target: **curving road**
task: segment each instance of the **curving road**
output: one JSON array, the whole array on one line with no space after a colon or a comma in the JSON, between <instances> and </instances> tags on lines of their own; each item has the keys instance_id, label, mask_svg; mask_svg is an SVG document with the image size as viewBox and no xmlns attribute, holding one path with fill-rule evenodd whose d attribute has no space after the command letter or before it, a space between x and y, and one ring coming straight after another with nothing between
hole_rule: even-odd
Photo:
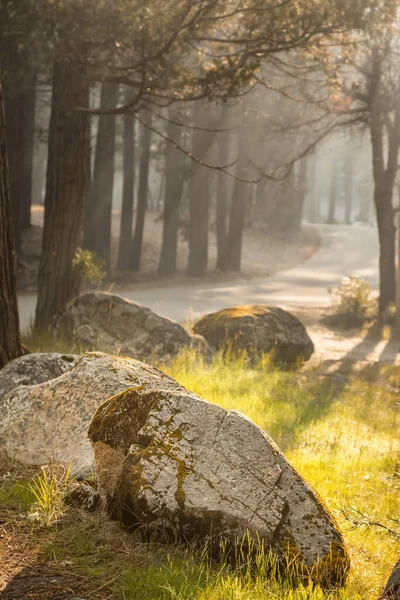
<instances>
[{"instance_id":1,"label":"curving road","mask_svg":"<svg viewBox=\"0 0 400 600\"><path fill-rule=\"evenodd\" d=\"M188 287L162 288L143 290L128 289L121 290L121 295L149 307L160 314L182 322L189 318L197 318L203 314L238 304L263 304L278 305L287 309L303 307L320 307L330 305L331 301L329 289L337 286L344 275L355 275L368 281L376 289L378 285L378 242L376 228L356 224L352 226L326 225L318 225L322 243L320 249L306 262L292 269L267 278L216 284L207 284ZM21 325L22 330L26 330L33 319L36 300L36 294L26 294L18 297Z\"/></svg>"}]
</instances>

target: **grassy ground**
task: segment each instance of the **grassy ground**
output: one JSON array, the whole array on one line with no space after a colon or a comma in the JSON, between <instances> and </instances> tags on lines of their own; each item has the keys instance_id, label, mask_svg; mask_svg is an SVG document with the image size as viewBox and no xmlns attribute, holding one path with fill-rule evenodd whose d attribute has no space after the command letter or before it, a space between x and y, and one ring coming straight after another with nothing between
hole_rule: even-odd
<instances>
[{"instance_id":1,"label":"grassy ground","mask_svg":"<svg viewBox=\"0 0 400 600\"><path fill-rule=\"evenodd\" d=\"M348 582L343 590L329 593L307 584L293 588L288 581L270 573L267 578L265 561L260 561L255 570L233 568L225 564L211 564L204 555L186 548L146 544L123 531L100 510L91 515L69 508L64 516L53 524L45 526L45 517L39 514L32 491L27 486L33 475L14 463L5 463L0 472L0 554L0 581L9 582L22 567L27 577L41 577L40 581L56 581L56 590L44 589L40 598L73 598L140 600L258 600L267 598L283 600L376 599L400 553L400 443L398 436L400 421L400 369L395 367L370 368L354 373L350 363L339 372L326 374L322 364L317 370L304 372L283 372L272 368L267 360L252 368L243 360L226 360L218 357L210 364L187 352L164 369L181 383L208 400L246 413L275 439L295 467L320 493L340 522L351 554L352 566ZM30 598L15 578L13 598Z\"/></svg>"}]
</instances>

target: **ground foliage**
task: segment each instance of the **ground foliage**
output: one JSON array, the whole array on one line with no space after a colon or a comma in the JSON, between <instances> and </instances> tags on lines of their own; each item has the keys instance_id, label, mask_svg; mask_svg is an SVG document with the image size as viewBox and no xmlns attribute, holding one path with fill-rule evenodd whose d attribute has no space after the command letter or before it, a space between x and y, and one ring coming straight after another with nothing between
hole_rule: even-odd
<instances>
[{"instance_id":1,"label":"ground foliage","mask_svg":"<svg viewBox=\"0 0 400 600\"><path fill-rule=\"evenodd\" d=\"M255 366L247 364L246 357L232 359L218 355L211 364L190 352L186 352L169 365L166 371L181 383L204 397L225 407L242 410L274 437L292 463L316 488L340 521L351 554L352 566L348 583L342 591L325 592L307 582L295 586L296 573L282 578L274 568L274 562L259 561L250 568L242 556L239 569L222 560L217 564L210 562L205 553L178 546L174 547L141 542L139 538L124 532L100 510L90 515L66 507L59 519L46 527L46 513L41 518L37 498L31 491L40 489L40 479L32 484L32 471L11 462L5 463L0 475L1 539L1 576L6 583L22 569L25 584L40 573L44 591L47 578L58 582L58 595L42 597L65 598L86 593L92 598L176 600L245 600L269 597L283 600L376 599L400 551L398 505L400 448L398 440L400 372L396 367L371 367L361 372L354 371L351 364L335 373L327 373L323 366L303 372L283 372L273 368L267 358ZM48 490L55 486L47 469L45 473ZM12 586L22 582L15 578Z\"/></svg>"}]
</instances>

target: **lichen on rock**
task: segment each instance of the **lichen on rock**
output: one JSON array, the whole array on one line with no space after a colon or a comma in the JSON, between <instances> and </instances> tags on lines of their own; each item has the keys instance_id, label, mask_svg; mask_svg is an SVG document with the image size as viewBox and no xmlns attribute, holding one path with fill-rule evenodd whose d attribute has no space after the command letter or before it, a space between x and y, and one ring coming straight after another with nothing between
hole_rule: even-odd
<instances>
[{"instance_id":1,"label":"lichen on rock","mask_svg":"<svg viewBox=\"0 0 400 600\"><path fill-rule=\"evenodd\" d=\"M227 411L198 397L169 379L162 382L150 382L139 389L134 387L119 394L102 405L94 416L89 432L94 448L99 484L106 493L111 514L128 527L141 531L144 535L172 541L179 540L206 543L216 556L221 550L221 540L226 551L233 549L247 536L257 545L262 544L266 551L273 551L283 566L292 561L327 585L341 583L347 574L349 558L335 520L314 491L291 466L271 438L246 417L235 411ZM112 485L103 464L106 446L118 456L116 470L119 474Z\"/></svg>"},{"instance_id":2,"label":"lichen on rock","mask_svg":"<svg viewBox=\"0 0 400 600\"><path fill-rule=\"evenodd\" d=\"M193 329L195 333L202 335L214 348L225 350L235 353L245 352L250 359L258 359L263 354L271 354L273 360L284 366L289 366L306 361L310 358L314 350L314 346L303 324L293 315L277 307L271 307L263 305L247 305L245 306L237 306L206 315L196 322Z\"/></svg>"}]
</instances>

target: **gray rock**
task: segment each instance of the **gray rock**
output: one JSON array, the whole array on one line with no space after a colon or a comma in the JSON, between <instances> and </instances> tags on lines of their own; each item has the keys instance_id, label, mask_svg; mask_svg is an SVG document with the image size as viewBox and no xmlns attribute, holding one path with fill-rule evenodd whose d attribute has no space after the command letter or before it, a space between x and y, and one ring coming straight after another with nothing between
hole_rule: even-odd
<instances>
[{"instance_id":1,"label":"gray rock","mask_svg":"<svg viewBox=\"0 0 400 600\"><path fill-rule=\"evenodd\" d=\"M86 511L91 512L95 510L99 504L100 500L100 496L99 492L89 485L84 483L74 482L70 486L68 491L64 497L64 502L68 505L82 509Z\"/></svg>"},{"instance_id":2,"label":"gray rock","mask_svg":"<svg viewBox=\"0 0 400 600\"><path fill-rule=\"evenodd\" d=\"M313 343L302 323L294 316L280 308L261 305L251 305L229 308L204 316L194 326L193 331L203 336L213 348L222 349L226 348L235 353L246 352L249 358L256 359L263 354L273 353L274 360L279 364L289 366L309 359L314 351Z\"/></svg>"},{"instance_id":3,"label":"gray rock","mask_svg":"<svg viewBox=\"0 0 400 600\"><path fill-rule=\"evenodd\" d=\"M382 593L379 600L400 600L400 559L396 564Z\"/></svg>"},{"instance_id":4,"label":"gray rock","mask_svg":"<svg viewBox=\"0 0 400 600\"><path fill-rule=\"evenodd\" d=\"M151 537L160 535L162 539L208 542L216 556L220 551L222 539L230 551L248 535L256 546L261 543L274 551L283 565L289 560L310 569L313 576L326 585L341 583L347 574L349 559L343 540L334 519L315 492L290 465L272 439L245 416L235 411L227 411L196 396L169 378L161 379L157 373L143 380L142 385L117 395L101 405L94 416L88 432L94 447L98 483L104 492L112 515L130 528L136 529Z\"/></svg>"},{"instance_id":5,"label":"gray rock","mask_svg":"<svg viewBox=\"0 0 400 600\"><path fill-rule=\"evenodd\" d=\"M114 354L124 355L147 361L158 360L165 360L179 353L182 349L193 345L208 352L207 344L204 339L200 344L197 336L192 336L180 325L176 322L156 314L149 309L122 297L104 292L89 292L77 298L71 302L57 319L53 328L55 335L67 336L72 342L79 344L86 349L99 350Z\"/></svg>"},{"instance_id":6,"label":"gray rock","mask_svg":"<svg viewBox=\"0 0 400 600\"><path fill-rule=\"evenodd\" d=\"M72 470L75 475L90 476L93 468L93 451L87 436L87 430L93 415L100 404L112 396L135 385L140 385L147 372L151 372L153 381L155 377L161 378L165 377L162 373L143 364L126 358L116 357L98 353L87 353L67 371L60 375L57 369L54 379L48 378L50 369L46 370L48 380L37 384L38 377L34 370L31 375L32 385L22 385L16 377L16 386L10 389L9 380L4 375L6 368L0 372L0 386L5 385L8 391L0 395L0 449L25 464L44 464L52 457L57 461L72 463ZM17 373L22 372L27 358L35 359L35 354L17 359L10 364ZM39 359L42 366L42 373L46 372L45 355L40 355ZM54 355L48 355L50 365L54 364Z\"/></svg>"},{"instance_id":7,"label":"gray rock","mask_svg":"<svg viewBox=\"0 0 400 600\"><path fill-rule=\"evenodd\" d=\"M10 391L18 386L24 386L42 383L60 376L74 365L80 357L76 355L71 355L52 353L31 353L10 362L0 371L0 412L3 398Z\"/></svg>"}]
</instances>

